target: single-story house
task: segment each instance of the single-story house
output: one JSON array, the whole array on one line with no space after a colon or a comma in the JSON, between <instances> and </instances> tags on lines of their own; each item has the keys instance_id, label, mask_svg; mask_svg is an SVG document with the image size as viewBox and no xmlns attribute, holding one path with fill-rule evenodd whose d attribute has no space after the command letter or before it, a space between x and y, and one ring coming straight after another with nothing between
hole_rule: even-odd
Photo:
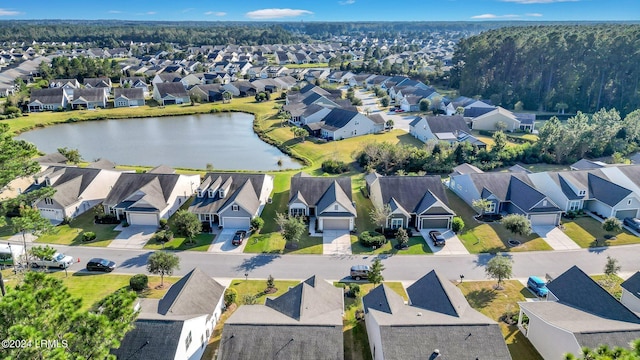
<instances>
[{"instance_id":1,"label":"single-story house","mask_svg":"<svg viewBox=\"0 0 640 360\"><path fill-rule=\"evenodd\" d=\"M511 356L503 338L499 325L494 321L472 308L458 288L433 270L406 288L409 300L406 305L402 297L385 284L379 285L362 298L365 314L365 321L371 354L374 360L437 359L478 359L511 360Z\"/></svg>"},{"instance_id":2,"label":"single-story house","mask_svg":"<svg viewBox=\"0 0 640 360\"><path fill-rule=\"evenodd\" d=\"M440 141L445 141L453 144L453 143L465 141L482 148L486 148L486 144L472 135L471 131L463 117L458 114L453 116L436 116L416 117L410 124L410 134L424 142L431 140Z\"/></svg>"},{"instance_id":3,"label":"single-story house","mask_svg":"<svg viewBox=\"0 0 640 360\"><path fill-rule=\"evenodd\" d=\"M130 88L116 88L114 95L114 107L130 107L141 106L145 105L145 98L144 89L136 87Z\"/></svg>"},{"instance_id":4,"label":"single-story house","mask_svg":"<svg viewBox=\"0 0 640 360\"><path fill-rule=\"evenodd\" d=\"M145 77L138 76L135 76L131 77L124 77L120 79L120 84L122 88L127 88L125 87L134 88L139 88L143 89L144 93L144 97L148 97L149 95L149 90L147 82Z\"/></svg>"},{"instance_id":5,"label":"single-story house","mask_svg":"<svg viewBox=\"0 0 640 360\"><path fill-rule=\"evenodd\" d=\"M482 115L476 117L472 119L472 130L483 130L494 131L498 129L499 123L501 123L505 125L504 131L512 132L520 129L520 122L513 113L501 107L496 107L495 109Z\"/></svg>"},{"instance_id":6,"label":"single-story house","mask_svg":"<svg viewBox=\"0 0 640 360\"><path fill-rule=\"evenodd\" d=\"M159 103L163 105L178 104L190 104L190 97L188 93L184 87L181 82L170 82L168 83L158 83L154 84L153 97Z\"/></svg>"},{"instance_id":7,"label":"single-story house","mask_svg":"<svg viewBox=\"0 0 640 360\"><path fill-rule=\"evenodd\" d=\"M367 191L374 206L381 208L388 206L391 211L388 217L386 227L393 228L404 228L413 227L417 229L450 228L452 220L455 214L448 206L448 200L440 176L433 175L425 176L382 176L376 173L372 173L365 176Z\"/></svg>"},{"instance_id":8,"label":"single-story house","mask_svg":"<svg viewBox=\"0 0 640 360\"><path fill-rule=\"evenodd\" d=\"M221 227L246 229L250 228L250 221L261 214L263 208L267 202L273 189L273 176L265 174L225 173L208 173L196 191L196 197L189 208L190 212L197 214L200 220L212 227L216 224Z\"/></svg>"},{"instance_id":9,"label":"single-story house","mask_svg":"<svg viewBox=\"0 0 640 360\"><path fill-rule=\"evenodd\" d=\"M343 289L335 287L316 275L307 279L276 298L267 298L265 305L242 305L225 321L218 353L217 360L265 359L325 359L340 360L344 359L343 320L344 298Z\"/></svg>"},{"instance_id":10,"label":"single-story house","mask_svg":"<svg viewBox=\"0 0 640 360\"><path fill-rule=\"evenodd\" d=\"M537 189L526 173L508 173L496 172L490 173L474 172L451 176L449 182L449 188L461 198L471 207L474 200L482 198L490 201L489 206L485 209L484 214L518 214L525 215L530 221L532 226L540 225L555 226L560 222L562 211L552 199Z\"/></svg>"},{"instance_id":11,"label":"single-story house","mask_svg":"<svg viewBox=\"0 0 640 360\"><path fill-rule=\"evenodd\" d=\"M356 111L338 108L334 108L322 119L321 132L321 136L327 139L338 140L349 138L361 135L377 133L383 131L385 125L384 120L380 117L370 118Z\"/></svg>"},{"instance_id":12,"label":"single-story house","mask_svg":"<svg viewBox=\"0 0 640 360\"><path fill-rule=\"evenodd\" d=\"M68 217L73 218L80 215L101 202L106 198L110 188L115 184L122 173L117 171L91 168L80 168L60 165L62 166L51 166L34 176L34 184L26 190L26 192L45 187L51 187L56 191L52 196L37 200L35 205L43 217L52 220L61 221Z\"/></svg>"},{"instance_id":13,"label":"single-story house","mask_svg":"<svg viewBox=\"0 0 640 360\"><path fill-rule=\"evenodd\" d=\"M582 347L596 348L604 343L610 347L628 347L631 341L640 338L640 317L616 299L578 267L574 266L547 284L548 292L547 301L519 302L520 310L518 327L545 360L563 359L568 352L577 356L581 354Z\"/></svg>"},{"instance_id":14,"label":"single-story house","mask_svg":"<svg viewBox=\"0 0 640 360\"><path fill-rule=\"evenodd\" d=\"M356 209L352 199L351 177L336 177L332 178L324 177L312 177L302 172L295 175L291 178L290 197L288 204L288 212L290 216L307 216L313 218L317 218L317 230L353 230L355 219L357 215Z\"/></svg>"},{"instance_id":15,"label":"single-story house","mask_svg":"<svg viewBox=\"0 0 640 360\"><path fill-rule=\"evenodd\" d=\"M222 95L225 90L221 88L222 84L205 84L203 85L197 85L189 89L188 93L196 99L201 102L206 101L211 102L215 101L219 101L223 99Z\"/></svg>"},{"instance_id":16,"label":"single-story house","mask_svg":"<svg viewBox=\"0 0 640 360\"><path fill-rule=\"evenodd\" d=\"M111 79L107 77L102 77L100 78L85 78L83 81L83 85L87 88L100 88L104 90L107 97L111 91L113 86L112 85Z\"/></svg>"},{"instance_id":17,"label":"single-story house","mask_svg":"<svg viewBox=\"0 0 640 360\"><path fill-rule=\"evenodd\" d=\"M51 88L62 88L66 89L67 94L71 97L73 97L73 94L74 90L80 88L80 85L77 79L56 79L50 81L49 86Z\"/></svg>"},{"instance_id":18,"label":"single-story house","mask_svg":"<svg viewBox=\"0 0 640 360\"><path fill-rule=\"evenodd\" d=\"M144 225L157 226L162 218L168 219L194 192L200 185L200 175L183 175L170 173L149 172L145 173L132 173L122 174L113 186L103 203L105 213L114 215L132 225Z\"/></svg>"},{"instance_id":19,"label":"single-story house","mask_svg":"<svg viewBox=\"0 0 640 360\"><path fill-rule=\"evenodd\" d=\"M134 324L134 328L127 333L121 342L119 348L110 352L119 359L142 360L150 359L159 360L200 360L203 354L215 327L220 319L224 306L224 294L226 287L220 284L199 268L195 268L170 287L166 294L160 299L141 299L136 307L140 312Z\"/></svg>"},{"instance_id":20,"label":"single-story house","mask_svg":"<svg viewBox=\"0 0 640 360\"><path fill-rule=\"evenodd\" d=\"M64 87L57 88L35 89L31 91L30 100L28 104L28 112L36 112L50 110L66 109L66 108L70 101L70 97Z\"/></svg>"},{"instance_id":21,"label":"single-story house","mask_svg":"<svg viewBox=\"0 0 640 360\"><path fill-rule=\"evenodd\" d=\"M77 109L82 108L87 109L106 108L107 95L106 94L104 88L97 87L99 88L92 88L76 89L74 92L74 98L71 103L72 109Z\"/></svg>"},{"instance_id":22,"label":"single-story house","mask_svg":"<svg viewBox=\"0 0 640 360\"><path fill-rule=\"evenodd\" d=\"M634 274L621 284L622 291L622 295L620 301L628 308L636 313L640 313L640 271Z\"/></svg>"}]
</instances>

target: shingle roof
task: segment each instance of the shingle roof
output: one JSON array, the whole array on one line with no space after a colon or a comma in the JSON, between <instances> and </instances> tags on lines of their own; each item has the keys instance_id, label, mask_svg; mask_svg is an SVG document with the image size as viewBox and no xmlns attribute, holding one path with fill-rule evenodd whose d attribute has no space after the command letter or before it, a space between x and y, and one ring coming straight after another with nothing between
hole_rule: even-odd
<instances>
[{"instance_id":1,"label":"shingle roof","mask_svg":"<svg viewBox=\"0 0 640 360\"><path fill-rule=\"evenodd\" d=\"M315 206L331 185L336 181L351 202L352 196L351 181L351 177L312 177L303 173L299 173L298 175L291 178L291 183L290 192L291 196L290 200L299 192L303 195L304 199L312 206Z\"/></svg>"},{"instance_id":2,"label":"shingle roof","mask_svg":"<svg viewBox=\"0 0 640 360\"><path fill-rule=\"evenodd\" d=\"M175 97L185 97L189 95L181 82L172 82L170 83L156 83L155 86L159 93L161 98L171 95Z\"/></svg>"},{"instance_id":3,"label":"shingle roof","mask_svg":"<svg viewBox=\"0 0 640 360\"><path fill-rule=\"evenodd\" d=\"M593 161L586 159L580 159L580 160L570 165L571 169L581 170L585 170L596 169L601 168L606 166L607 165L603 163L598 161Z\"/></svg>"},{"instance_id":4,"label":"shingle roof","mask_svg":"<svg viewBox=\"0 0 640 360\"><path fill-rule=\"evenodd\" d=\"M346 210L351 214L356 215L356 210L354 206L351 201L351 196L348 196L345 192L340 186L337 181L334 181L327 189L321 197L316 204L317 210L318 215L324 213L331 204L336 203L340 204Z\"/></svg>"},{"instance_id":5,"label":"shingle roof","mask_svg":"<svg viewBox=\"0 0 640 360\"><path fill-rule=\"evenodd\" d=\"M124 97L130 100L139 99L144 99L144 89L140 88L116 88L114 91L114 98L116 99L120 97Z\"/></svg>"},{"instance_id":6,"label":"shingle roof","mask_svg":"<svg viewBox=\"0 0 640 360\"><path fill-rule=\"evenodd\" d=\"M470 308L468 303L460 291L450 289L451 283L441 277L433 270L424 276L416 281L406 289L412 306L418 307L427 310L457 317L464 315L465 311Z\"/></svg>"},{"instance_id":7,"label":"shingle roof","mask_svg":"<svg viewBox=\"0 0 640 360\"><path fill-rule=\"evenodd\" d=\"M448 207L448 201L444 187L439 176L432 175L426 176L382 176L378 177L381 198L384 204L388 203L393 199L406 210L411 213L422 213L428 206L436 203L434 197ZM425 200L427 195L433 200L429 205ZM368 181L373 192L376 186L371 186L374 179Z\"/></svg>"},{"instance_id":8,"label":"shingle roof","mask_svg":"<svg viewBox=\"0 0 640 360\"><path fill-rule=\"evenodd\" d=\"M159 198L154 203L163 201L165 205L180 176L176 174L161 174L145 173L141 174L133 173L123 173L110 191L103 203L109 206L114 206L128 198L156 179L158 186L157 190L160 190Z\"/></svg>"},{"instance_id":9,"label":"shingle roof","mask_svg":"<svg viewBox=\"0 0 640 360\"><path fill-rule=\"evenodd\" d=\"M379 114L373 114L368 116L368 118L374 122L374 123L379 124L385 124L385 121L383 117Z\"/></svg>"},{"instance_id":10,"label":"shingle roof","mask_svg":"<svg viewBox=\"0 0 640 360\"><path fill-rule=\"evenodd\" d=\"M635 296L639 298L640 298L640 271L638 271L624 282L621 285L621 287L628 291Z\"/></svg>"},{"instance_id":11,"label":"shingle roof","mask_svg":"<svg viewBox=\"0 0 640 360\"><path fill-rule=\"evenodd\" d=\"M171 287L163 297L159 300L157 309L159 314L168 316L177 315L199 315L203 314L212 315L224 293L225 287L213 279L205 273L201 269L196 267L174 284Z\"/></svg>"},{"instance_id":12,"label":"shingle roof","mask_svg":"<svg viewBox=\"0 0 640 360\"><path fill-rule=\"evenodd\" d=\"M119 348L111 350L111 354L115 355L119 359L142 360L152 359L157 360L174 360L179 345L180 335L185 321L151 320L139 319L134 322L134 329L127 332L122 341Z\"/></svg>"},{"instance_id":13,"label":"shingle roof","mask_svg":"<svg viewBox=\"0 0 640 360\"><path fill-rule=\"evenodd\" d=\"M426 116L425 119L432 133L437 133L452 132L454 133L459 131L470 132L470 130L465 121L463 117L459 115L455 115L453 116Z\"/></svg>"},{"instance_id":14,"label":"shingle roof","mask_svg":"<svg viewBox=\"0 0 640 360\"><path fill-rule=\"evenodd\" d=\"M456 173L460 174L477 173L483 173L483 171L476 167L472 165L467 163L463 163L463 164L457 166L453 168L453 172Z\"/></svg>"},{"instance_id":15,"label":"shingle roof","mask_svg":"<svg viewBox=\"0 0 640 360\"><path fill-rule=\"evenodd\" d=\"M74 98L73 102L75 103L79 101L79 100L83 100L87 102L101 102L105 100L105 91L101 88L83 88L85 89L80 88L75 90L73 94L73 98Z\"/></svg>"},{"instance_id":16,"label":"shingle roof","mask_svg":"<svg viewBox=\"0 0 640 360\"><path fill-rule=\"evenodd\" d=\"M93 182L100 172L100 169L81 168L73 167L53 167L49 169L53 171L51 178L56 177L52 182L51 185L56 191L52 197L56 202L65 207L75 203L88 186Z\"/></svg>"},{"instance_id":17,"label":"shingle roof","mask_svg":"<svg viewBox=\"0 0 640 360\"><path fill-rule=\"evenodd\" d=\"M215 213L232 203L233 201L237 201L246 210L251 213L255 213L260 205L259 200L262 190L263 185L269 175L263 174L223 173L207 173L200 187L204 194L204 197L196 197L188 210L195 213ZM230 178L232 178L231 186L224 198L220 198L216 188L226 182ZM215 193L213 198L207 197L207 190L213 185ZM238 193L242 190L242 194Z\"/></svg>"},{"instance_id":18,"label":"shingle roof","mask_svg":"<svg viewBox=\"0 0 640 360\"><path fill-rule=\"evenodd\" d=\"M362 299L364 310L367 314L371 310L375 310L386 313L392 314L397 312L405 306L404 302L400 296L389 296L389 294L395 294L395 292L385 284L376 287L367 294Z\"/></svg>"},{"instance_id":19,"label":"shingle roof","mask_svg":"<svg viewBox=\"0 0 640 360\"><path fill-rule=\"evenodd\" d=\"M588 174L589 188L589 192L591 196L608 205L614 206L632 193L632 191L591 173Z\"/></svg>"},{"instance_id":20,"label":"shingle roof","mask_svg":"<svg viewBox=\"0 0 640 360\"><path fill-rule=\"evenodd\" d=\"M353 118L359 114L357 111L347 110L339 108L334 108L323 119L324 123L323 127L332 130L336 130L341 128L348 124Z\"/></svg>"},{"instance_id":21,"label":"shingle roof","mask_svg":"<svg viewBox=\"0 0 640 360\"><path fill-rule=\"evenodd\" d=\"M41 156L34 159L34 161L35 161L41 164L65 164L68 160L65 156L57 152L56 153L52 153Z\"/></svg>"},{"instance_id":22,"label":"shingle roof","mask_svg":"<svg viewBox=\"0 0 640 360\"><path fill-rule=\"evenodd\" d=\"M64 96L64 88L46 88L44 89L35 89L31 91L30 102L38 101L44 104L62 103L63 96Z\"/></svg>"}]
</instances>

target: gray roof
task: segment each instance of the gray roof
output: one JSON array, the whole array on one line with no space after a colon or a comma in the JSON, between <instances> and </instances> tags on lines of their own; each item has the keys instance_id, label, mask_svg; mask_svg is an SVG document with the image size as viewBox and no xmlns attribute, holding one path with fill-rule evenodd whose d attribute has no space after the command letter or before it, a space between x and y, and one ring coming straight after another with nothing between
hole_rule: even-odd
<instances>
[{"instance_id":1,"label":"gray roof","mask_svg":"<svg viewBox=\"0 0 640 360\"><path fill-rule=\"evenodd\" d=\"M623 288L628 291L635 296L639 298L640 298L640 271L638 271L624 282L621 284L622 288Z\"/></svg>"},{"instance_id":2,"label":"gray roof","mask_svg":"<svg viewBox=\"0 0 640 360\"><path fill-rule=\"evenodd\" d=\"M560 211L560 209L549 199L542 193L533 187L530 183L526 183L522 180L516 177L511 177L507 195L507 199L524 211L529 212L533 211L537 212L556 211ZM535 208L534 207L543 200L547 200L547 206L542 205Z\"/></svg>"},{"instance_id":3,"label":"gray roof","mask_svg":"<svg viewBox=\"0 0 640 360\"><path fill-rule=\"evenodd\" d=\"M463 163L463 164L457 166L453 168L453 172L459 174L478 173L482 173L484 172L475 166L467 163Z\"/></svg>"},{"instance_id":4,"label":"gray roof","mask_svg":"<svg viewBox=\"0 0 640 360\"><path fill-rule=\"evenodd\" d=\"M518 164L517 164L515 165L514 165L509 168L508 169L509 172L521 173L525 173L529 174L532 173L531 171Z\"/></svg>"},{"instance_id":5,"label":"gray roof","mask_svg":"<svg viewBox=\"0 0 640 360\"><path fill-rule=\"evenodd\" d=\"M65 156L57 152L56 153L52 153L41 156L34 159L34 161L35 161L41 164L65 164L68 160Z\"/></svg>"},{"instance_id":6,"label":"gray roof","mask_svg":"<svg viewBox=\"0 0 640 360\"><path fill-rule=\"evenodd\" d=\"M351 194L348 196L340 186L337 181L334 181L329 187L318 201L316 205L317 209L317 215L324 214L327 209L332 204L336 202L344 208L352 215L356 215L356 210L351 200Z\"/></svg>"},{"instance_id":7,"label":"gray roof","mask_svg":"<svg viewBox=\"0 0 640 360\"><path fill-rule=\"evenodd\" d=\"M87 168L102 169L111 170L115 169L116 165L115 163L109 160L101 158L91 163L86 166Z\"/></svg>"},{"instance_id":8,"label":"gray roof","mask_svg":"<svg viewBox=\"0 0 640 360\"><path fill-rule=\"evenodd\" d=\"M115 88L114 93L114 98L116 99L120 97L124 97L130 100L136 100L144 99L144 89L140 88Z\"/></svg>"},{"instance_id":9,"label":"gray roof","mask_svg":"<svg viewBox=\"0 0 640 360\"><path fill-rule=\"evenodd\" d=\"M640 318L630 310L623 305L581 270L577 266L573 266L568 270L549 283L547 287L554 296L559 299L560 303L591 314L607 319L636 324L640 324Z\"/></svg>"},{"instance_id":10,"label":"gray roof","mask_svg":"<svg viewBox=\"0 0 640 360\"><path fill-rule=\"evenodd\" d=\"M177 282L171 286L163 298L158 301L157 313L164 316L200 315L205 314L212 315L224 293L225 287L206 274L201 269L196 267ZM139 316L144 317L145 313Z\"/></svg>"},{"instance_id":11,"label":"gray roof","mask_svg":"<svg viewBox=\"0 0 640 360\"><path fill-rule=\"evenodd\" d=\"M108 206L114 206L126 200L134 202L141 199L137 197L134 199L133 195L140 191L145 194L141 197L148 197L147 202L155 206L157 210L161 210L166 207L166 203L176 184L180 176L176 174L162 174L144 173L140 174L134 173L123 173L110 191L103 203Z\"/></svg>"},{"instance_id":12,"label":"gray roof","mask_svg":"<svg viewBox=\"0 0 640 360\"><path fill-rule=\"evenodd\" d=\"M439 133L450 132L454 133L459 131L470 132L470 130L465 121L463 117L459 115L455 115L453 116L426 116L425 119L432 133Z\"/></svg>"},{"instance_id":13,"label":"gray roof","mask_svg":"<svg viewBox=\"0 0 640 360\"><path fill-rule=\"evenodd\" d=\"M412 306L431 311L458 317L462 316L466 310L470 308L468 303L460 291L457 290L453 291L447 285L448 281L439 277L434 269L407 288L407 292Z\"/></svg>"},{"instance_id":14,"label":"gray roof","mask_svg":"<svg viewBox=\"0 0 640 360\"><path fill-rule=\"evenodd\" d=\"M334 108L323 119L324 123L323 127L332 130L336 130L341 128L348 124L353 118L359 114L357 111L347 110L339 108Z\"/></svg>"},{"instance_id":15,"label":"gray roof","mask_svg":"<svg viewBox=\"0 0 640 360\"><path fill-rule=\"evenodd\" d=\"M46 88L44 89L32 89L30 97L30 102L38 101L44 104L62 103L62 101L64 94L64 88Z\"/></svg>"},{"instance_id":16,"label":"gray roof","mask_svg":"<svg viewBox=\"0 0 640 360\"><path fill-rule=\"evenodd\" d=\"M571 169L581 170L585 170L596 169L601 168L606 166L607 165L603 163L598 161L594 161L586 159L582 159L570 165Z\"/></svg>"},{"instance_id":17,"label":"gray roof","mask_svg":"<svg viewBox=\"0 0 640 360\"><path fill-rule=\"evenodd\" d=\"M299 173L299 175L291 177L290 198L290 202L299 191L310 206L315 206L326 192L336 181L351 202L352 197L351 178L349 177L312 177L303 173Z\"/></svg>"},{"instance_id":18,"label":"gray roof","mask_svg":"<svg viewBox=\"0 0 640 360\"><path fill-rule=\"evenodd\" d=\"M174 360L179 345L180 336L183 327L184 321L154 320L139 319L134 322L134 328L126 333L118 349L112 349L111 353L119 359L144 360L150 359L159 360ZM198 344L193 344L193 346L198 346Z\"/></svg>"},{"instance_id":19,"label":"gray roof","mask_svg":"<svg viewBox=\"0 0 640 360\"><path fill-rule=\"evenodd\" d=\"M169 95L176 97L188 97L188 94L181 82L173 82L169 83L157 83L154 85L157 89L159 93L161 98L163 98Z\"/></svg>"},{"instance_id":20,"label":"gray roof","mask_svg":"<svg viewBox=\"0 0 640 360\"><path fill-rule=\"evenodd\" d=\"M101 102L106 99L105 95L105 91L101 88L81 88L74 90L73 96L73 103L79 100L84 100L87 102Z\"/></svg>"},{"instance_id":21,"label":"gray roof","mask_svg":"<svg viewBox=\"0 0 640 360\"><path fill-rule=\"evenodd\" d=\"M368 118L374 122L374 123L379 124L385 124L385 121L383 117L379 114L373 114L368 116Z\"/></svg>"},{"instance_id":22,"label":"gray roof","mask_svg":"<svg viewBox=\"0 0 640 360\"><path fill-rule=\"evenodd\" d=\"M604 203L611 206L615 206L617 204L633 192L606 179L591 173L588 174L589 188L590 197L595 198Z\"/></svg>"},{"instance_id":23,"label":"gray roof","mask_svg":"<svg viewBox=\"0 0 640 360\"><path fill-rule=\"evenodd\" d=\"M90 86L94 88L99 87L99 88L110 87L111 85L111 81L110 79L105 77L106 78L85 78L82 83L86 86Z\"/></svg>"},{"instance_id":24,"label":"gray roof","mask_svg":"<svg viewBox=\"0 0 640 360\"><path fill-rule=\"evenodd\" d=\"M452 214L454 213L448 208L448 199L440 177L435 175L430 175L426 176L388 176L370 177L366 179L372 191L380 191L380 195L384 205L390 203L392 199L399 205L408 212L418 214L423 212L431 206L440 203ZM374 184L377 181L379 185Z\"/></svg>"},{"instance_id":25,"label":"gray roof","mask_svg":"<svg viewBox=\"0 0 640 360\"><path fill-rule=\"evenodd\" d=\"M224 208L233 202L235 202L246 210L251 213L255 213L258 209L260 205L259 201L263 185L269 175L263 174L223 173L207 173L200 187L203 193L203 197L195 197L189 211L196 213L206 213L213 214ZM226 182L230 177L232 180L228 192L224 198L220 198L218 191L215 191L213 198L208 197L207 191L212 185L216 188Z\"/></svg>"},{"instance_id":26,"label":"gray roof","mask_svg":"<svg viewBox=\"0 0 640 360\"><path fill-rule=\"evenodd\" d=\"M51 185L56 191L51 197L58 203L65 207L77 202L80 196L95 179L101 171L100 169L83 168L60 166L55 166L47 169L48 175L52 180Z\"/></svg>"},{"instance_id":27,"label":"gray roof","mask_svg":"<svg viewBox=\"0 0 640 360\"><path fill-rule=\"evenodd\" d=\"M496 109L493 107L473 107L464 110L464 117L468 117L473 118L478 117L494 110Z\"/></svg>"},{"instance_id":28,"label":"gray roof","mask_svg":"<svg viewBox=\"0 0 640 360\"><path fill-rule=\"evenodd\" d=\"M147 173L154 174L175 174L176 170L166 165L160 165L155 167L148 171L147 172Z\"/></svg>"}]
</instances>

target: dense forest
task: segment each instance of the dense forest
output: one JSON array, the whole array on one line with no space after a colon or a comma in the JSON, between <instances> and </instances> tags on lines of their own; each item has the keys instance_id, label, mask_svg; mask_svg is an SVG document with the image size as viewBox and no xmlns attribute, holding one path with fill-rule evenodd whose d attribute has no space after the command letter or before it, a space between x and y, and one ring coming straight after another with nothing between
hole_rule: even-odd
<instances>
[{"instance_id":1,"label":"dense forest","mask_svg":"<svg viewBox=\"0 0 640 360\"><path fill-rule=\"evenodd\" d=\"M509 27L493 30L461 40L458 44L454 58L454 66L451 73L452 87L459 88L461 94L469 96L479 95L492 101L497 105L533 110L582 112L593 113L602 108L616 108L624 115L640 107L640 25L624 24L603 24L605 25Z\"/></svg>"}]
</instances>

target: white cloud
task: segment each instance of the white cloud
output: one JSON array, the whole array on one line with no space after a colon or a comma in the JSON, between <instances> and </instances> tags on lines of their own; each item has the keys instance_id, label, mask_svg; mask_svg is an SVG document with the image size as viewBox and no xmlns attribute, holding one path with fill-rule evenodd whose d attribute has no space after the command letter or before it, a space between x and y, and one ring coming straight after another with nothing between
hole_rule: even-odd
<instances>
[{"instance_id":1,"label":"white cloud","mask_svg":"<svg viewBox=\"0 0 640 360\"><path fill-rule=\"evenodd\" d=\"M270 9L262 9L249 12L246 13L245 16L252 19L272 19L292 17L296 17L304 15L310 15L314 13L307 10L296 9L280 8L272 8Z\"/></svg>"},{"instance_id":2,"label":"white cloud","mask_svg":"<svg viewBox=\"0 0 640 360\"><path fill-rule=\"evenodd\" d=\"M473 19L508 19L519 18L522 16L514 14L498 15L487 13L489 14L483 14L470 17Z\"/></svg>"},{"instance_id":3,"label":"white cloud","mask_svg":"<svg viewBox=\"0 0 640 360\"><path fill-rule=\"evenodd\" d=\"M580 0L500 0L504 2L509 2L521 4L546 4L550 3L567 2L577 2Z\"/></svg>"},{"instance_id":4,"label":"white cloud","mask_svg":"<svg viewBox=\"0 0 640 360\"><path fill-rule=\"evenodd\" d=\"M149 11L144 14L149 15L154 15L158 13L154 11L153 11Z\"/></svg>"},{"instance_id":5,"label":"white cloud","mask_svg":"<svg viewBox=\"0 0 640 360\"><path fill-rule=\"evenodd\" d=\"M225 12L218 12L212 11L208 11L203 14L208 15L220 16L221 17L227 15L227 13Z\"/></svg>"},{"instance_id":6,"label":"white cloud","mask_svg":"<svg viewBox=\"0 0 640 360\"><path fill-rule=\"evenodd\" d=\"M191 11L195 9L193 8L188 8L184 9L180 12L185 13L186 13Z\"/></svg>"},{"instance_id":7,"label":"white cloud","mask_svg":"<svg viewBox=\"0 0 640 360\"><path fill-rule=\"evenodd\" d=\"M532 17L541 17L544 15L540 13L528 13L526 14L525 15L525 16Z\"/></svg>"},{"instance_id":8,"label":"white cloud","mask_svg":"<svg viewBox=\"0 0 640 360\"><path fill-rule=\"evenodd\" d=\"M21 12L9 10L0 8L0 16L10 16L19 15L20 13Z\"/></svg>"},{"instance_id":9,"label":"white cloud","mask_svg":"<svg viewBox=\"0 0 640 360\"><path fill-rule=\"evenodd\" d=\"M116 10L109 10L108 13L113 14L118 14L122 13L122 11Z\"/></svg>"},{"instance_id":10,"label":"white cloud","mask_svg":"<svg viewBox=\"0 0 640 360\"><path fill-rule=\"evenodd\" d=\"M338 3L341 5L350 5L355 3L357 1L355 0L347 0L343 1L339 1Z\"/></svg>"}]
</instances>

